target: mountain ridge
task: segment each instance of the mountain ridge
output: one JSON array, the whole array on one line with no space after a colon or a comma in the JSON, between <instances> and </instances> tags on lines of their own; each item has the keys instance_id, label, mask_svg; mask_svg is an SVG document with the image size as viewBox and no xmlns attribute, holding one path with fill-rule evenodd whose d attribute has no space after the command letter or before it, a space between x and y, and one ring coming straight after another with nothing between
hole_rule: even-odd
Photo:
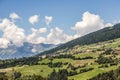
<instances>
[{"instance_id":1,"label":"mountain ridge","mask_svg":"<svg viewBox=\"0 0 120 80\"><path fill-rule=\"evenodd\" d=\"M68 49L73 47L77 45L86 45L96 43L105 41L114 39L119 38L120 38L120 23L116 24L115 25L110 27L106 27L97 31L93 32L83 36L70 41L55 48L42 52L39 54L38 55L48 54L52 54L62 49Z\"/></svg>"},{"instance_id":2,"label":"mountain ridge","mask_svg":"<svg viewBox=\"0 0 120 80\"><path fill-rule=\"evenodd\" d=\"M41 43L37 44L34 44L26 42L25 43L24 41L23 46L19 47L15 46L16 45L8 46L8 48L0 48L0 55L1 53L0 59L7 59L14 58L27 57L33 56L39 53L40 52L51 49L52 48L57 46L58 45L50 44Z\"/></svg>"}]
</instances>

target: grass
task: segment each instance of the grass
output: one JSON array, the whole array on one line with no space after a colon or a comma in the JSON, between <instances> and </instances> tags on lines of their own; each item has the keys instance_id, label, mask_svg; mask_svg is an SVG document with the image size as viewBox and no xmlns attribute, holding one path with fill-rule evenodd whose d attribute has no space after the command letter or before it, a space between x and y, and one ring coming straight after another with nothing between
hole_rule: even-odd
<instances>
[{"instance_id":1,"label":"grass","mask_svg":"<svg viewBox=\"0 0 120 80\"><path fill-rule=\"evenodd\" d=\"M47 58L46 59L42 59L44 60L37 62L40 63L47 63L51 61Z\"/></svg>"},{"instance_id":2,"label":"grass","mask_svg":"<svg viewBox=\"0 0 120 80\"><path fill-rule=\"evenodd\" d=\"M106 68L97 68L98 65L96 65L95 67L94 65L94 70L86 72L76 75L69 77L69 80L73 79L76 80L86 80L93 77L98 75L100 73L107 72L111 70L117 69L119 67L117 66L113 66Z\"/></svg>"},{"instance_id":3,"label":"grass","mask_svg":"<svg viewBox=\"0 0 120 80\"><path fill-rule=\"evenodd\" d=\"M50 68L50 67L48 67L48 65L32 65L32 66L24 66L20 68L20 67L15 68L16 71L21 72L24 77L24 75L33 75L33 74L38 74L44 77L47 77L49 73L50 74L53 71L53 69L55 69L57 72L59 69L66 69L67 68L67 65L63 65L62 67L59 68ZM58 61L59 63L60 61L66 62L66 60L70 60L70 59L57 59L57 61L55 60L56 63ZM45 60L47 62L47 61ZM61 60L59 61L59 60ZM54 61L53 62L54 62Z\"/></svg>"},{"instance_id":4,"label":"grass","mask_svg":"<svg viewBox=\"0 0 120 80\"><path fill-rule=\"evenodd\" d=\"M50 68L46 65L34 65L30 66L26 66L18 67L14 67L15 70L21 72L23 76L24 75L28 75L39 74L44 77L47 77L49 73L50 74L53 70L53 68ZM120 67L120 63L118 66L111 66L107 68L99 68L97 67L101 65L95 64L91 64L93 65L87 65L86 68L90 67L94 67L94 70L82 73L77 75L71 76L70 75L69 80L73 79L76 80L86 80L95 76L99 74L100 73L106 72L112 70L116 69L119 65ZM9 68L5 69L0 69L0 71L2 71L7 70L5 71L9 72L14 68ZM67 66L64 66L60 68L55 68L56 72L57 71L60 69L66 69ZM83 69L81 68L80 68L76 70L78 71L77 72L79 72L80 69ZM43 70L43 72L40 71ZM76 64L78 64L77 62Z\"/></svg>"},{"instance_id":5,"label":"grass","mask_svg":"<svg viewBox=\"0 0 120 80\"><path fill-rule=\"evenodd\" d=\"M39 74L44 77L48 77L46 76L51 73L53 69L48 67L49 66L43 65L34 65L30 66L26 66L22 68L17 68L16 71L18 71L22 73L22 75L28 75ZM43 70L43 72L40 71Z\"/></svg>"},{"instance_id":6,"label":"grass","mask_svg":"<svg viewBox=\"0 0 120 80\"><path fill-rule=\"evenodd\" d=\"M98 57L99 55L99 53L95 53L92 52L88 53L84 53L74 54L74 55L77 59L78 57L83 58L89 56L93 57L94 58Z\"/></svg>"},{"instance_id":7,"label":"grass","mask_svg":"<svg viewBox=\"0 0 120 80\"><path fill-rule=\"evenodd\" d=\"M53 59L52 63L53 61L53 63L60 62L64 63L67 62L72 62L73 60L69 58L63 58L59 59L55 58L57 59ZM50 61L48 58L46 59L41 60L43 61L39 61L39 63L49 63Z\"/></svg>"},{"instance_id":8,"label":"grass","mask_svg":"<svg viewBox=\"0 0 120 80\"><path fill-rule=\"evenodd\" d=\"M75 61L69 58L62 58L60 59L53 59L53 63L60 62L64 63L67 62L71 62Z\"/></svg>"},{"instance_id":9,"label":"grass","mask_svg":"<svg viewBox=\"0 0 120 80\"><path fill-rule=\"evenodd\" d=\"M94 59L89 59L85 60L74 60L71 64L77 67L78 66L84 66L82 65L87 64L94 63Z\"/></svg>"}]
</instances>

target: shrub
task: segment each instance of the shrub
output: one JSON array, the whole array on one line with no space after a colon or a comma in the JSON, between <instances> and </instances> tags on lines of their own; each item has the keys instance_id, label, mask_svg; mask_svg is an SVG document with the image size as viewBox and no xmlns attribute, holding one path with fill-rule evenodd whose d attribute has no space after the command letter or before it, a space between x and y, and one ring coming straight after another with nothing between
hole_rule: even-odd
<instances>
[{"instance_id":1,"label":"shrub","mask_svg":"<svg viewBox=\"0 0 120 80\"><path fill-rule=\"evenodd\" d=\"M93 70L95 68L83 68L85 69L81 69L80 72L81 73L82 73Z\"/></svg>"}]
</instances>

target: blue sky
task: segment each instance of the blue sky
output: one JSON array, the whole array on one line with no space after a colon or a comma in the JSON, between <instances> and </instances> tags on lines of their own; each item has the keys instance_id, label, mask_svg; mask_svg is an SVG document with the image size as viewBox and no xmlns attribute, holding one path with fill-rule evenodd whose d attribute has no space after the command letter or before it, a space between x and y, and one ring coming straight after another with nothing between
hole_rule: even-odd
<instances>
[{"instance_id":1,"label":"blue sky","mask_svg":"<svg viewBox=\"0 0 120 80\"><path fill-rule=\"evenodd\" d=\"M74 25L76 21L82 20L81 19L82 14L86 11L88 11L92 13L99 14L106 22L110 22L115 20L119 20L120 15L120 9L119 11L120 5L119 6L120 2L119 0L74 0L76 1L72 0L1 0L0 3L0 16L1 18L8 17L9 14L13 12L17 13L18 14L23 18L21 22L19 23L18 21L18 24L22 27L26 29L28 29L28 27L34 27L28 22L28 18L33 15L36 14L40 15L40 22L37 24L33 26L38 27L44 27L45 25L44 20L44 16L49 15L54 17L53 21L51 25L53 27L58 26L62 28L63 29L67 29ZM67 33L71 34L72 33L68 31Z\"/></svg>"},{"instance_id":2,"label":"blue sky","mask_svg":"<svg viewBox=\"0 0 120 80\"><path fill-rule=\"evenodd\" d=\"M11 13L15 13L20 16L20 19L17 19L15 23L17 26L25 30L25 35L29 35L31 32L31 28L39 29L40 28L47 28L47 29L46 33L40 35L44 37L46 37L48 33L49 34L51 29L53 29L57 27L64 31L66 35L72 35L72 36L76 34L76 31L71 29L71 27L75 26L76 23L82 21L83 14L88 11L90 14L99 15L100 19L104 20L103 24L114 22L112 21L116 21L116 22L120 20L120 9L119 11L120 5L119 6L120 2L119 0L0 0L0 19L8 18L9 20L9 16ZM34 15L39 15L39 22L38 22L33 25L28 21L29 18ZM44 17L46 16L52 16L53 19L52 20L49 26L49 27L46 25ZM83 31L85 30L84 28ZM83 34L84 36L84 33Z\"/></svg>"}]
</instances>

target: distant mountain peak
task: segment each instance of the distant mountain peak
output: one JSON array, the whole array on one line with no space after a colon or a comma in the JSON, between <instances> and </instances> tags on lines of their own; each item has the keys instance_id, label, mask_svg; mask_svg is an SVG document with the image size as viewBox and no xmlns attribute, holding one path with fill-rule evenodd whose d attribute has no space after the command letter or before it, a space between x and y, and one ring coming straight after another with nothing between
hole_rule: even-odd
<instances>
[{"instance_id":1,"label":"distant mountain peak","mask_svg":"<svg viewBox=\"0 0 120 80\"><path fill-rule=\"evenodd\" d=\"M48 50L57 46L53 44L46 44L42 43L38 44L34 44L26 42L25 42L22 44L24 45L19 47L15 45L12 45L7 48L0 48L0 56L1 54L0 59L3 59L16 58L22 57L26 57L33 56L37 54L46 50Z\"/></svg>"}]
</instances>

